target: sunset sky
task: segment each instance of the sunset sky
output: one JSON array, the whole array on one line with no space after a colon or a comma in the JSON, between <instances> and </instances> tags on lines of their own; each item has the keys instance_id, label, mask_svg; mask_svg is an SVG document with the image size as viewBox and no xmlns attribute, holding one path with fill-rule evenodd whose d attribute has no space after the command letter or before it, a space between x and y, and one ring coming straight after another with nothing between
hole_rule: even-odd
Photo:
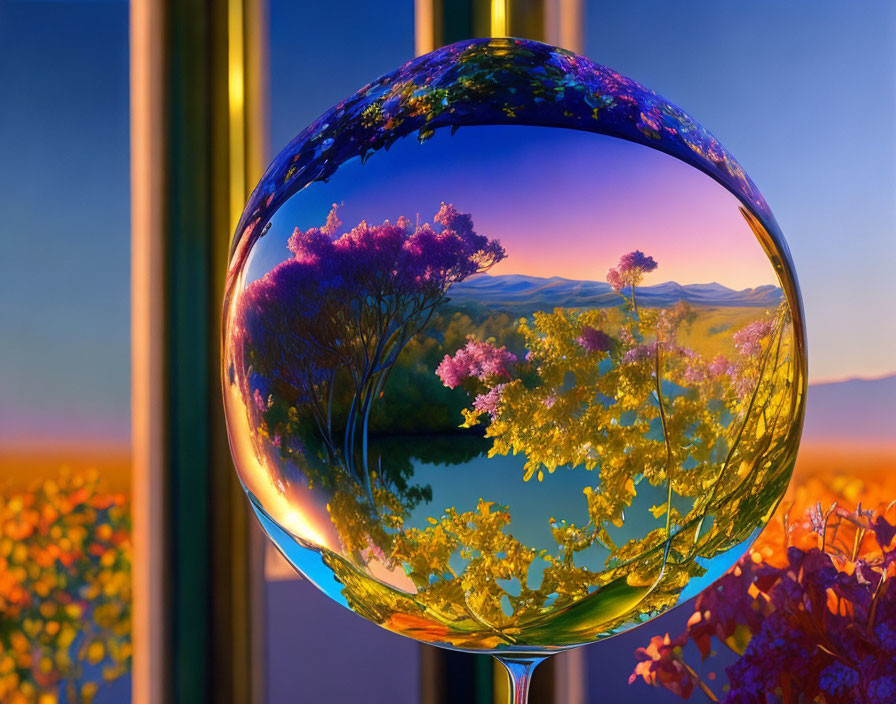
<instances>
[{"instance_id":1,"label":"sunset sky","mask_svg":"<svg viewBox=\"0 0 896 704\"><path fill-rule=\"evenodd\" d=\"M638 80L689 112L720 139L744 166L769 202L791 246L807 308L811 378L818 380L881 376L896 371L896 322L892 271L896 268L896 133L893 48L896 44L896 4L883 0L844 4L838 0L757 0L739 5L706 0L684 7L666 0L642 0L632 3L586 2L585 54ZM128 9L125 0L83 1L0 0L0 80L9 99L0 101L0 199L4 214L0 291L0 445L127 443L129 423ZM413 51L413 2L396 0L392 12L383 12L382 4L351 0L339 3L271 2L271 157L320 113L371 80L411 58ZM645 234L643 245L661 261L656 280L674 277L675 252L661 253ZM472 193L467 205L483 234L502 236ZM598 279L611 255L579 264L581 274ZM513 174L517 186L530 187L546 179ZM444 196L434 193L430 215ZM593 234L583 228L575 230L585 239Z\"/></svg>"},{"instance_id":2,"label":"sunset sky","mask_svg":"<svg viewBox=\"0 0 896 704\"><path fill-rule=\"evenodd\" d=\"M610 137L569 130L518 126L465 127L452 136L443 130L421 146L412 134L362 164L357 159L343 166L329 182L314 184L292 198L277 214L271 234L285 240L297 225L302 229L323 224L332 202L344 203L338 211L346 229L365 219L374 224L403 215L430 222L442 201L453 203L461 212L471 212L477 232L500 239L509 256L489 273L516 274L602 281L621 254L639 248L656 259L660 267L644 284L673 280L683 284L717 282L737 290L778 282L767 258L739 210L737 200L707 176L676 159L646 147ZM290 257L284 245L280 252Z\"/></svg>"}]
</instances>

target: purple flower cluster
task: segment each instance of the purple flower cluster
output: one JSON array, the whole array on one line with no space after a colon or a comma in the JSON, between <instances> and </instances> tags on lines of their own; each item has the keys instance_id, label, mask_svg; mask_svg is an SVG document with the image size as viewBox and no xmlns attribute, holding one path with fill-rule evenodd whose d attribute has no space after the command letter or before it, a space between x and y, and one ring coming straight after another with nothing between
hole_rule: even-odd
<instances>
[{"instance_id":1,"label":"purple flower cluster","mask_svg":"<svg viewBox=\"0 0 896 704\"><path fill-rule=\"evenodd\" d=\"M831 695L840 697L853 694L855 692L855 688L859 683L859 676L857 671L839 662L833 662L824 669L820 675L819 684L821 689Z\"/></svg>"},{"instance_id":2,"label":"purple flower cluster","mask_svg":"<svg viewBox=\"0 0 896 704\"><path fill-rule=\"evenodd\" d=\"M647 273L656 269L658 265L652 256L648 256L638 249L621 256L618 265L618 269L623 275L637 270L643 273Z\"/></svg>"},{"instance_id":3,"label":"purple flower cluster","mask_svg":"<svg viewBox=\"0 0 896 704\"><path fill-rule=\"evenodd\" d=\"M443 203L433 222L440 227L438 231L427 222L415 228L406 217L400 217L395 224L388 222L372 226L364 220L348 232L335 237L341 224L337 216L335 203L325 226L302 231L297 228L289 239L288 246L296 258L284 265L307 265L313 267L317 275L337 286L364 288L360 293L413 293L417 291L443 291L450 285L486 269L507 256L498 240L491 240L474 232L471 216L457 212L453 205ZM372 278L377 280L376 285L371 285Z\"/></svg>"},{"instance_id":4,"label":"purple flower cluster","mask_svg":"<svg viewBox=\"0 0 896 704\"><path fill-rule=\"evenodd\" d=\"M826 512L815 506L809 513L809 524L823 546L829 517L837 518L840 532L854 531L857 537L841 540L847 551L828 543L826 549L789 547L783 564L756 563L749 555L697 598L686 632L676 638L654 639L649 646L635 652L639 662L629 682L640 678L651 685L662 686L686 699L696 685L707 691L708 687L684 661L682 649L690 640L705 659L711 655L713 638L741 653L741 657L726 670L730 685L725 704L759 704L772 701L787 703L823 701L827 704L885 704L896 701L896 618L896 588L892 585L896 570L896 528L879 514L872 521L865 511L848 512L834 505ZM862 550L863 536L873 536L873 545Z\"/></svg>"},{"instance_id":5,"label":"purple flower cluster","mask_svg":"<svg viewBox=\"0 0 896 704\"><path fill-rule=\"evenodd\" d=\"M257 411L260 413L264 413L268 408L268 404L267 400L263 397L259 389L256 388L253 395L253 401Z\"/></svg>"},{"instance_id":6,"label":"purple flower cluster","mask_svg":"<svg viewBox=\"0 0 896 704\"><path fill-rule=\"evenodd\" d=\"M510 365L517 363L517 357L503 346L499 348L487 341L481 343L470 337L465 346L457 351L454 356L446 355L436 370L437 375L447 388L457 388L465 379L474 378L484 382L501 377L510 378Z\"/></svg>"},{"instance_id":7,"label":"purple flower cluster","mask_svg":"<svg viewBox=\"0 0 896 704\"><path fill-rule=\"evenodd\" d=\"M608 270L607 281L617 293L628 287L633 287L639 284L645 274L654 271L658 265L652 256L647 256L639 249L622 255L617 266Z\"/></svg>"},{"instance_id":8,"label":"purple flower cluster","mask_svg":"<svg viewBox=\"0 0 896 704\"><path fill-rule=\"evenodd\" d=\"M623 358L623 363L628 364L639 363L653 359L657 353L658 346L656 342L640 344L624 353Z\"/></svg>"},{"instance_id":9,"label":"purple flower cluster","mask_svg":"<svg viewBox=\"0 0 896 704\"><path fill-rule=\"evenodd\" d=\"M588 352L606 352L610 350L613 344L613 338L606 333L587 325L583 327L581 334L576 340L579 345Z\"/></svg>"}]
</instances>

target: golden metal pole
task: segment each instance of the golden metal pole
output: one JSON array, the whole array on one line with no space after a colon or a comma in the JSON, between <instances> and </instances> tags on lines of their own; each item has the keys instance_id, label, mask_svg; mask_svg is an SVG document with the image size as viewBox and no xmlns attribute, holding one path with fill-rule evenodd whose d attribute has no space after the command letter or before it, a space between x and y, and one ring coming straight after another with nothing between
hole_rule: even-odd
<instances>
[{"instance_id":1,"label":"golden metal pole","mask_svg":"<svg viewBox=\"0 0 896 704\"><path fill-rule=\"evenodd\" d=\"M166 704L168 676L163 649L167 639L165 584L166 573L164 515L164 386L159 383L164 371L164 299L157 294L164 275L164 163L164 116L163 65L159 59L163 54L163 5L151 0L132 0L130 4L131 186L131 355L132 377L131 402L132 416L133 620L132 701L136 704Z\"/></svg>"},{"instance_id":2,"label":"golden metal pole","mask_svg":"<svg viewBox=\"0 0 896 704\"><path fill-rule=\"evenodd\" d=\"M434 27L435 17L435 13L434 0L414 0L415 24L415 55L419 56L433 51L435 47L434 39L435 31Z\"/></svg>"},{"instance_id":3,"label":"golden metal pole","mask_svg":"<svg viewBox=\"0 0 896 704\"><path fill-rule=\"evenodd\" d=\"M490 32L492 37L504 37L509 36L510 32L508 12L510 3L506 0L491 0L490 25Z\"/></svg>"},{"instance_id":4,"label":"golden metal pole","mask_svg":"<svg viewBox=\"0 0 896 704\"><path fill-rule=\"evenodd\" d=\"M134 601L132 701L136 704L260 704L263 700L263 582L261 539L230 465L220 394L220 308L230 238L250 186L260 175L266 156L267 113L266 0L132 0L130 8L132 159L132 356Z\"/></svg>"},{"instance_id":5,"label":"golden metal pole","mask_svg":"<svg viewBox=\"0 0 896 704\"><path fill-rule=\"evenodd\" d=\"M584 0L415 0L415 51L418 56L449 43L467 38L512 36L537 40L583 54Z\"/></svg>"},{"instance_id":6,"label":"golden metal pole","mask_svg":"<svg viewBox=\"0 0 896 704\"><path fill-rule=\"evenodd\" d=\"M544 15L546 43L564 48L579 54L584 54L584 0L545 0Z\"/></svg>"},{"instance_id":7,"label":"golden metal pole","mask_svg":"<svg viewBox=\"0 0 896 704\"><path fill-rule=\"evenodd\" d=\"M226 204L214 229L217 242L213 248L212 282L215 318L212 365L218 370L222 319L220 312L231 237L252 187L262 175L268 156L268 47L267 0L227 0L227 164L222 167L228 175ZM261 704L264 700L265 623L264 618L264 536L249 508L233 467L226 438L223 411L219 403L211 414L220 439L215 443L217 472L214 499L219 509L217 523L230 532L230 540L218 540L218 577L231 583L231 594L218 615L217 632L226 644L219 652L220 669L225 671L232 662L236 663L229 682L222 683L229 691L217 694L216 703L225 696L235 704L246 702Z\"/></svg>"}]
</instances>

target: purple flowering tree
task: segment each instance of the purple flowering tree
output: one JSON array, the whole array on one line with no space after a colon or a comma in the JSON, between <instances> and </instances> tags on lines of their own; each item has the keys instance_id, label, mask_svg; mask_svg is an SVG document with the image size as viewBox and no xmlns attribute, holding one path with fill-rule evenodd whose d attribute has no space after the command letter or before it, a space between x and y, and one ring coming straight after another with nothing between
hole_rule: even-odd
<instances>
[{"instance_id":1,"label":"purple flowering tree","mask_svg":"<svg viewBox=\"0 0 896 704\"><path fill-rule=\"evenodd\" d=\"M618 265L610 269L607 274L607 280L615 291L621 294L625 288L630 288L632 308L637 313L636 293L635 292L636 286L640 284L646 274L655 270L658 265L652 256L645 255L642 251L636 250L621 256Z\"/></svg>"},{"instance_id":2,"label":"purple flowering tree","mask_svg":"<svg viewBox=\"0 0 896 704\"><path fill-rule=\"evenodd\" d=\"M413 336L424 328L452 285L491 267L506 256L500 242L475 233L471 216L457 211L452 204L443 204L431 223L414 226L406 217L374 226L364 222L344 232L334 205L323 227L295 231L287 243L293 256L247 287L239 299L231 346L234 351L234 369L254 417L253 427L260 427L258 414L263 413L272 393L292 406L309 409L329 462L339 464L363 482L371 496L367 449L367 429L371 410L401 352ZM337 409L340 391L347 389L347 409Z\"/></svg>"}]
</instances>

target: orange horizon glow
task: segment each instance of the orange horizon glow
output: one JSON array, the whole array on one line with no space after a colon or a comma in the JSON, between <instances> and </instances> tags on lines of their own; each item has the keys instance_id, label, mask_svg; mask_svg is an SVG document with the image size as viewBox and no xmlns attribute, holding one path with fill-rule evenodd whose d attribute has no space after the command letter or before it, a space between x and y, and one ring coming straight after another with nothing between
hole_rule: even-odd
<instances>
[{"instance_id":1,"label":"orange horizon glow","mask_svg":"<svg viewBox=\"0 0 896 704\"><path fill-rule=\"evenodd\" d=\"M793 479L800 480L813 476L828 476L840 473L860 477L865 473L885 472L892 475L896 466L896 442L888 446L884 444L871 446L858 442L824 443L809 442L800 444Z\"/></svg>"},{"instance_id":2,"label":"orange horizon glow","mask_svg":"<svg viewBox=\"0 0 896 704\"><path fill-rule=\"evenodd\" d=\"M106 491L129 493L132 486L131 471L132 465L130 449L117 446L103 446L93 449L82 447L73 448L36 446L11 448L3 447L0 451L0 489L27 489L34 481L41 481L58 475L60 471L67 468L72 471L98 471Z\"/></svg>"}]
</instances>

